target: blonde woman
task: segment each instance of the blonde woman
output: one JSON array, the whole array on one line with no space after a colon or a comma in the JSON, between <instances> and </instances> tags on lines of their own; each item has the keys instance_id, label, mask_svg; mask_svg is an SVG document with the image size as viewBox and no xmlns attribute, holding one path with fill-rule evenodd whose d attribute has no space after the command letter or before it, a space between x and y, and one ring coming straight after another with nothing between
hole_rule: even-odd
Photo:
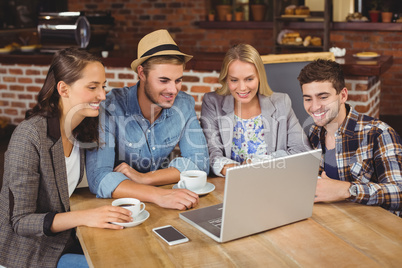
<instances>
[{"instance_id":1,"label":"blonde woman","mask_svg":"<svg viewBox=\"0 0 402 268\"><path fill-rule=\"evenodd\" d=\"M291 106L291 101L288 95L283 93L275 93L269 88L263 63L257 50L249 44L238 44L227 51L223 62L219 79L222 87L214 92L205 94L202 104L201 117L201 124L208 143L211 167L216 176L225 176L227 168L235 166L254 158L269 155L275 157L302 152L309 149L308 141Z\"/></svg>"}]
</instances>

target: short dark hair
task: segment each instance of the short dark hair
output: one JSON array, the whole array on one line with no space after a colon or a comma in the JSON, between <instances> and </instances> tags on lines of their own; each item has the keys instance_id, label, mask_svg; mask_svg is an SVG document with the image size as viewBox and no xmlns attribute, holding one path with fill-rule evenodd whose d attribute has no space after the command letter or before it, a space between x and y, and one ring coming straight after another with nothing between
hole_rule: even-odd
<instances>
[{"instance_id":1,"label":"short dark hair","mask_svg":"<svg viewBox=\"0 0 402 268\"><path fill-rule=\"evenodd\" d=\"M343 71L341 66L336 62L331 60L317 59L304 67L301 71L297 79L299 80L301 88L305 84L316 82L331 82L336 91L338 95L344 87L345 89L345 81Z\"/></svg>"}]
</instances>

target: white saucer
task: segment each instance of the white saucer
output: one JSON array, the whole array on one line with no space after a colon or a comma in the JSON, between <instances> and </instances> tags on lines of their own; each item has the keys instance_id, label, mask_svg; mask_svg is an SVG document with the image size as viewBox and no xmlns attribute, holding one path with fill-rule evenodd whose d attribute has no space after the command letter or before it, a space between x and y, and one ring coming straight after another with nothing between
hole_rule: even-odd
<instances>
[{"instance_id":1,"label":"white saucer","mask_svg":"<svg viewBox=\"0 0 402 268\"><path fill-rule=\"evenodd\" d=\"M197 191L193 191L197 194L200 195L204 195L209 193L213 191L214 189L215 191L215 185L211 183L207 182L207 183L204 187L203 189ZM178 184L176 184L171 188L174 189L179 189L178 186Z\"/></svg>"},{"instance_id":2,"label":"white saucer","mask_svg":"<svg viewBox=\"0 0 402 268\"><path fill-rule=\"evenodd\" d=\"M137 217L135 217L133 222L124 223L112 222L114 224L119 225L125 227L133 227L138 225L142 223L149 218L150 214L147 210L143 210Z\"/></svg>"}]
</instances>

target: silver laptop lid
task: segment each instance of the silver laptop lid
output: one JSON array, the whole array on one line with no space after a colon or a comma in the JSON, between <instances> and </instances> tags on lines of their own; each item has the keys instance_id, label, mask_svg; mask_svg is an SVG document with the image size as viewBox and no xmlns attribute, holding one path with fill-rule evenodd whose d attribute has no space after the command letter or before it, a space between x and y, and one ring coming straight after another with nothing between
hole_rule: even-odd
<instances>
[{"instance_id":1,"label":"silver laptop lid","mask_svg":"<svg viewBox=\"0 0 402 268\"><path fill-rule=\"evenodd\" d=\"M226 176L225 188L223 205L222 226L220 240L224 242L267 230L311 217L313 206L321 153L320 149L297 154L253 164L245 165L228 169Z\"/></svg>"}]
</instances>

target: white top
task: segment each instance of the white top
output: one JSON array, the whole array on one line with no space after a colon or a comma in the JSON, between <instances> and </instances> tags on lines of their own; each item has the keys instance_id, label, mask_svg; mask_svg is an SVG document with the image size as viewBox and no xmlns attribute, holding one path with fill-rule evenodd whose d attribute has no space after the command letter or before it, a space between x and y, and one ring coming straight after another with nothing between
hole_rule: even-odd
<instances>
[{"instance_id":1,"label":"white top","mask_svg":"<svg viewBox=\"0 0 402 268\"><path fill-rule=\"evenodd\" d=\"M71 153L69 157L65 157L66 165L67 177L69 194L70 198L77 185L79 180L80 172L80 158L79 147L77 143L75 142Z\"/></svg>"}]
</instances>

